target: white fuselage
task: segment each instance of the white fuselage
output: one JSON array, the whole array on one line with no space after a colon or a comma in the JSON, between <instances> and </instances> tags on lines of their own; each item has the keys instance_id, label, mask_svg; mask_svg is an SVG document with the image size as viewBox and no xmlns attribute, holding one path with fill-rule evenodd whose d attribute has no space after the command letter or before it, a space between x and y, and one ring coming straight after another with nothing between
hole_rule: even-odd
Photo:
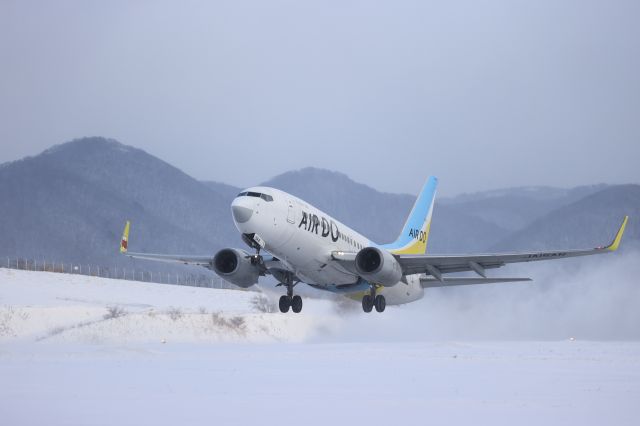
<instances>
[{"instance_id":1,"label":"white fuselage","mask_svg":"<svg viewBox=\"0 0 640 426\"><path fill-rule=\"evenodd\" d=\"M332 252L340 251L358 253L362 248L378 245L365 237L313 206L300 199L285 192L269 187L253 187L245 190L240 194L252 194L239 196L232 203L233 218L237 228L242 234L256 234L262 242L264 249L279 259L285 267L305 283L329 290L337 286L359 283L360 279L354 272L348 270L332 258ZM391 287L379 288L378 293L385 296L388 304L399 304L406 303L422 298L424 292L420 284L419 276L405 276L403 281ZM260 198L260 193L268 196Z\"/></svg>"}]
</instances>

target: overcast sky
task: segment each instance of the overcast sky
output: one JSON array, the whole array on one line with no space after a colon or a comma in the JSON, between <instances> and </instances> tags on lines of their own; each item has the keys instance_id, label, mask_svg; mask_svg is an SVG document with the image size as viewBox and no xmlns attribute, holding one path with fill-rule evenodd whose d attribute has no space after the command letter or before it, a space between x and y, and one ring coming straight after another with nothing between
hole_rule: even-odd
<instances>
[{"instance_id":1,"label":"overcast sky","mask_svg":"<svg viewBox=\"0 0 640 426\"><path fill-rule=\"evenodd\" d=\"M519 185L573 186L582 184L640 182L640 1L386 1L158 1L51 1L0 0L0 163L36 154L52 145L87 135L107 136L143 149L179 167L196 178L247 186L289 170L311 165L341 171L380 190L415 193L430 173L439 176L441 193L448 194Z\"/></svg>"}]
</instances>

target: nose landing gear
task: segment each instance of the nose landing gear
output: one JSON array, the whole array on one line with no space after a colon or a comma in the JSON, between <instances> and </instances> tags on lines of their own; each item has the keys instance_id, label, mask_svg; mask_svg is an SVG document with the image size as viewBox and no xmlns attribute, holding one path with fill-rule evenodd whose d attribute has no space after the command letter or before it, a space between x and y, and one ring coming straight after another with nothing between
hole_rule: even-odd
<instances>
[{"instance_id":1,"label":"nose landing gear","mask_svg":"<svg viewBox=\"0 0 640 426\"><path fill-rule=\"evenodd\" d=\"M362 299L362 307L364 312L368 313L372 311L374 306L377 312L383 312L386 307L386 298L382 295L375 295L376 291L375 286L371 285L370 288L370 294L366 294Z\"/></svg>"}]
</instances>

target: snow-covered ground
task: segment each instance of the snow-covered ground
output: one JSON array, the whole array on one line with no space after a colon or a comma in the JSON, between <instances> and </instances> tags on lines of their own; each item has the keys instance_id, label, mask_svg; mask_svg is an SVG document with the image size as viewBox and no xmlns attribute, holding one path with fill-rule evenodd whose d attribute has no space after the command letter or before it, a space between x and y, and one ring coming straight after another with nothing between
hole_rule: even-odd
<instances>
[{"instance_id":1,"label":"snow-covered ground","mask_svg":"<svg viewBox=\"0 0 640 426\"><path fill-rule=\"evenodd\" d=\"M398 329L436 327L437 317L427 317L419 324L415 314L428 305L415 304L419 309L390 307L384 315L366 314L325 300L305 299L303 314L262 313L254 307L255 292L193 288L45 273L0 269L0 424L79 424L130 425L149 424L355 424L595 424L636 425L640 416L640 342L592 342L568 339L553 341L446 341L398 336ZM410 313L411 323L401 320Z\"/></svg>"},{"instance_id":2,"label":"snow-covered ground","mask_svg":"<svg viewBox=\"0 0 640 426\"><path fill-rule=\"evenodd\" d=\"M169 342L204 342L241 341L245 342L298 341L308 339L319 322L326 326L335 321L335 315L326 315L330 312L328 300L307 304L304 315L277 315L262 313L254 308L252 302L260 293L237 290L220 290L137 282L73 275L0 269L0 342L23 342L117 344ZM322 322L317 320L316 316L323 316ZM275 296L271 296L271 303L276 301Z\"/></svg>"}]
</instances>

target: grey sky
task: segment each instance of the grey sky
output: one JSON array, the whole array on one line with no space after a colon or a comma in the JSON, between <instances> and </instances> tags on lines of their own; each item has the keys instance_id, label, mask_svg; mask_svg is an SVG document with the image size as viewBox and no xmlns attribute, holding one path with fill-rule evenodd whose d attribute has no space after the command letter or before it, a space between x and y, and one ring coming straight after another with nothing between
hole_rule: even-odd
<instances>
[{"instance_id":1,"label":"grey sky","mask_svg":"<svg viewBox=\"0 0 640 426\"><path fill-rule=\"evenodd\" d=\"M427 174L439 175L442 194L519 185L569 186L596 183L640 182L640 1L344 1L236 1L222 2L64 1L0 1L0 163L37 153L53 144L88 135L108 136L149 151L197 178L247 186L285 171L310 165L341 171L384 191L416 192Z\"/></svg>"}]
</instances>

